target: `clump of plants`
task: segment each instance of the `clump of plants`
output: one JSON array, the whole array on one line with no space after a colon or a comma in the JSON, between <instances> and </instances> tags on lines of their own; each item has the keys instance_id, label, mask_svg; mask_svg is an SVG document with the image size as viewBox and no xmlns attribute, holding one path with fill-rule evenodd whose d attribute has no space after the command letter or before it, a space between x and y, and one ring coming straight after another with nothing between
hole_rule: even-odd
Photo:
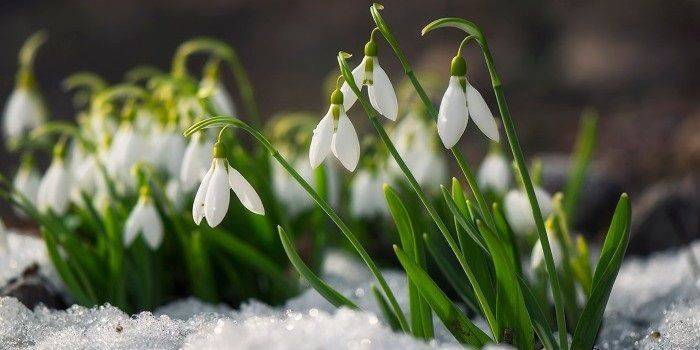
<instances>
[{"instance_id":1,"label":"clump of plants","mask_svg":"<svg viewBox=\"0 0 700 350\"><path fill-rule=\"evenodd\" d=\"M568 182L562 192L550 196L540 185L540 163L527 166L487 39L478 25L459 18L440 18L423 27L423 36L439 28L452 27L465 32L450 63L444 62L451 75L439 105L434 105L381 13L382 6L376 3L369 9L375 24L357 67L350 68L351 53L338 52L338 74L329 97L329 108L318 122L303 113L286 115L262 131L249 84L232 48L216 41L201 38L183 44L176 53L171 73L139 67L127 75L128 82L109 87L94 74L76 74L66 81L86 103L77 124L49 123L29 126L22 148L40 148L40 140L57 136L52 164L42 180L36 200L17 184L5 186L4 195L39 223L53 262L77 301L89 305L107 301L132 309L153 307L180 285L207 301L252 297L278 302L297 290L296 281L288 273L291 265L304 280L336 307L360 308L316 275L325 245L337 242L358 254L376 280L374 294L387 322L393 329L425 339L434 338L433 313L460 343L480 348L489 343L507 343L522 349L589 349L594 346L606 304L629 241L630 203L626 193L620 197L597 262L593 265L586 240L572 234L572 225L595 142L596 120L591 112L583 117ZM370 250L366 249L373 224L385 217L393 221L383 238L392 242L395 256L408 277L409 310L402 310ZM491 146L477 174L457 147L471 119ZM464 59L463 52L472 48L481 50L500 118L495 118L480 91L469 82L469 71L480 66ZM401 64L413 94L398 94L377 58L385 41ZM218 79L222 63L232 68L245 107L246 118L239 118ZM377 134L361 140L348 113L357 104ZM202 79L195 79L186 71L187 56L201 52L210 55ZM59 197L80 166L89 160L93 169L71 197ZM463 177L444 182L446 160L440 149L450 152ZM354 174L346 187L335 164ZM472 321L477 316L484 319L489 329L481 330ZM240 141L243 134L251 135L254 147L247 147ZM138 145L142 138L154 139L151 149ZM436 283L435 265L448 283ZM314 248L298 250L299 242ZM230 201L232 189L238 200Z\"/></svg>"}]
</instances>

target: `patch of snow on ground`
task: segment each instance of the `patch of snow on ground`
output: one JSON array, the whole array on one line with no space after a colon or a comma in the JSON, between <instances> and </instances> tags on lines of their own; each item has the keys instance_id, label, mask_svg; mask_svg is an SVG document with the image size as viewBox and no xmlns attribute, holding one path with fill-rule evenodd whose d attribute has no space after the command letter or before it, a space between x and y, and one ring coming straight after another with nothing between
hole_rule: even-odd
<instances>
[{"instance_id":1,"label":"patch of snow on ground","mask_svg":"<svg viewBox=\"0 0 700 350\"><path fill-rule=\"evenodd\" d=\"M360 306L365 312L334 308L312 289L308 289L278 309L253 300L235 310L225 305L209 305L192 298L177 301L158 309L155 313L145 312L130 316L109 305L88 309L76 305L64 311L52 311L40 306L31 311L12 298L0 298L0 349L301 349L456 349L460 348L436 318L436 340L425 342L392 331L384 325L370 289L373 279L361 263L352 257L335 252L328 255L323 268L325 279ZM614 288L599 341L600 349L698 349L700 342L700 285L691 277L686 250L661 253L645 259L633 258L624 264ZM9 239L14 251L8 255L0 255L0 263L14 262L13 271L0 270L0 278L5 281L35 260L46 266L43 244L37 239L10 234ZM405 276L397 271L387 270L384 274L403 309L408 311ZM700 257L700 241L692 247ZM491 350L504 349L493 346Z\"/></svg>"},{"instance_id":2,"label":"patch of snow on ground","mask_svg":"<svg viewBox=\"0 0 700 350\"><path fill-rule=\"evenodd\" d=\"M51 265L43 241L34 237L8 232L7 235L7 249L3 249L4 251L0 252L0 286L4 286L10 280L17 277L28 267L33 263L37 263L40 267L42 272L56 285L61 285L60 280Z\"/></svg>"}]
</instances>

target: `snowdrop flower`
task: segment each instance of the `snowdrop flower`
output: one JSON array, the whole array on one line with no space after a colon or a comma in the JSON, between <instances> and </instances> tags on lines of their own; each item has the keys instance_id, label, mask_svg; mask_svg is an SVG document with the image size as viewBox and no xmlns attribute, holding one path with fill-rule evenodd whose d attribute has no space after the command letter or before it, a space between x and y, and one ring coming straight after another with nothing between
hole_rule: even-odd
<instances>
[{"instance_id":1,"label":"snowdrop flower","mask_svg":"<svg viewBox=\"0 0 700 350\"><path fill-rule=\"evenodd\" d=\"M441 152L439 152L434 133L435 125L416 112L411 112L405 116L397 125L392 135L398 152L403 158L408 168L414 175L419 184L437 190L446 177L447 173L447 164ZM392 158L389 164L391 172L399 177L403 177L403 174L397 163Z\"/></svg>"},{"instance_id":2,"label":"snowdrop flower","mask_svg":"<svg viewBox=\"0 0 700 350\"><path fill-rule=\"evenodd\" d=\"M479 169L478 178L479 185L485 190L490 190L500 195L506 192L510 184L512 176L511 172L511 168L508 161L499 148L494 147L483 160Z\"/></svg>"},{"instance_id":3,"label":"snowdrop flower","mask_svg":"<svg viewBox=\"0 0 700 350\"><path fill-rule=\"evenodd\" d=\"M134 129L133 124L125 120L121 125L115 134L109 152L109 159L107 163L108 170L114 174L114 177L122 181L129 188L133 188L133 179L130 173L132 167L138 162L143 159L146 149L144 139Z\"/></svg>"},{"instance_id":4,"label":"snowdrop flower","mask_svg":"<svg viewBox=\"0 0 700 350\"><path fill-rule=\"evenodd\" d=\"M162 168L171 176L176 177L180 175L183 159L187 146L184 138L174 126L171 126L163 132L155 141L158 145L153 148L158 151L153 157L158 157L160 166Z\"/></svg>"},{"instance_id":5,"label":"snowdrop flower","mask_svg":"<svg viewBox=\"0 0 700 350\"><path fill-rule=\"evenodd\" d=\"M229 190L233 190L236 195L243 205L245 207L252 212L260 215L264 215L264 208L261 199L249 182L236 170L232 168L225 157L223 146L218 141L213 148L213 160L209 169L201 183L194 200L192 212L194 221L198 226L205 216L210 227L214 227L221 223L228 210L230 197Z\"/></svg>"},{"instance_id":6,"label":"snowdrop flower","mask_svg":"<svg viewBox=\"0 0 700 350\"><path fill-rule=\"evenodd\" d=\"M34 167L32 157L25 157L18 171L13 180L13 187L33 204L36 205L37 197L41 180L41 178ZM20 213L24 214L21 210Z\"/></svg>"},{"instance_id":7,"label":"snowdrop flower","mask_svg":"<svg viewBox=\"0 0 700 350\"><path fill-rule=\"evenodd\" d=\"M180 180L183 190L188 191L193 189L204 177L211 162L211 150L213 146L213 142L208 139L205 134L200 132L193 135L184 153L180 173Z\"/></svg>"},{"instance_id":8,"label":"snowdrop flower","mask_svg":"<svg viewBox=\"0 0 700 350\"><path fill-rule=\"evenodd\" d=\"M38 189L37 200L37 206L40 211L52 210L56 215L64 215L68 209L70 203L71 171L64 159L65 153L64 146L61 142L55 148L53 161L42 179Z\"/></svg>"},{"instance_id":9,"label":"snowdrop flower","mask_svg":"<svg viewBox=\"0 0 700 350\"><path fill-rule=\"evenodd\" d=\"M364 50L365 56L361 63L352 71L353 77L361 90L363 86L367 86L370 103L380 114L393 121L397 119L398 105L396 94L393 86L386 73L379 64L377 57L377 45L375 39L375 33L379 30L376 27L371 34L370 40L365 46ZM353 106L357 99L357 97L346 81L341 88L342 93L346 97L343 105L345 110L349 110Z\"/></svg>"},{"instance_id":10,"label":"snowdrop flower","mask_svg":"<svg viewBox=\"0 0 700 350\"><path fill-rule=\"evenodd\" d=\"M509 224L515 233L522 236L526 235L536 229L536 226L528 197L524 190L514 190L508 192L505 198L504 203L506 217ZM538 186L535 186L534 191L543 217L547 217L552 211L552 199L550 194Z\"/></svg>"},{"instance_id":11,"label":"snowdrop flower","mask_svg":"<svg viewBox=\"0 0 700 350\"><path fill-rule=\"evenodd\" d=\"M181 181L175 178L172 178L167 182L165 191L167 198L172 202L174 209L179 211L183 209L185 197L185 193L182 187Z\"/></svg>"},{"instance_id":12,"label":"snowdrop flower","mask_svg":"<svg viewBox=\"0 0 700 350\"><path fill-rule=\"evenodd\" d=\"M556 235L552 227L553 223L550 217L546 223L546 228L547 234L554 262L557 267L561 266L563 255L561 247ZM538 239L532 250L531 257L530 267L533 271L543 267L544 265L544 254L542 248L541 241Z\"/></svg>"},{"instance_id":13,"label":"snowdrop flower","mask_svg":"<svg viewBox=\"0 0 700 350\"><path fill-rule=\"evenodd\" d=\"M272 184L273 190L276 196L285 207L286 212L289 216L293 217L312 208L314 203L309 197L307 192L295 181L277 161L271 159L271 168ZM297 157L290 162L298 173L309 183L314 183L313 170L303 157ZM289 156L284 158L290 159Z\"/></svg>"},{"instance_id":14,"label":"snowdrop flower","mask_svg":"<svg viewBox=\"0 0 700 350\"><path fill-rule=\"evenodd\" d=\"M140 232L151 249L155 250L161 245L163 237L163 224L150 196L150 188L145 185L140 188L140 195L137 203L131 212L124 226L124 246L127 247L133 243Z\"/></svg>"},{"instance_id":15,"label":"snowdrop flower","mask_svg":"<svg viewBox=\"0 0 700 350\"><path fill-rule=\"evenodd\" d=\"M46 118L46 109L40 95L32 88L19 84L11 94L5 107L3 119L3 125L6 136L8 140L18 139L26 133L42 125Z\"/></svg>"},{"instance_id":16,"label":"snowdrop flower","mask_svg":"<svg viewBox=\"0 0 700 350\"><path fill-rule=\"evenodd\" d=\"M466 80L466 61L458 50L458 55L453 58L451 66L451 75L448 86L440 105L437 124L438 128L438 133L445 147L450 149L458 142L465 130L470 116L484 134L495 142L499 142L499 134L496 122L488 106L479 92Z\"/></svg>"},{"instance_id":17,"label":"snowdrop flower","mask_svg":"<svg viewBox=\"0 0 700 350\"><path fill-rule=\"evenodd\" d=\"M388 215L388 209L384 197L383 186L386 181L385 176L381 175L379 171L371 171L366 169L362 169L356 174L351 183L351 194L350 209L352 214L357 217L366 218L372 218L381 215Z\"/></svg>"},{"instance_id":18,"label":"snowdrop flower","mask_svg":"<svg viewBox=\"0 0 700 350\"><path fill-rule=\"evenodd\" d=\"M213 76L214 77L205 77L200 84L200 89L204 89L208 92L210 99L215 111L220 114L231 116L235 116L236 110L235 105L228 91L217 77Z\"/></svg>"},{"instance_id":19,"label":"snowdrop flower","mask_svg":"<svg viewBox=\"0 0 700 350\"><path fill-rule=\"evenodd\" d=\"M309 155L311 167L315 168L321 164L331 150L336 157L345 168L352 172L356 167L358 163L360 154L360 149L359 140L355 129L347 115L343 103L343 93L337 89L331 94L331 105L327 113L321 120L314 130L310 146Z\"/></svg>"}]
</instances>

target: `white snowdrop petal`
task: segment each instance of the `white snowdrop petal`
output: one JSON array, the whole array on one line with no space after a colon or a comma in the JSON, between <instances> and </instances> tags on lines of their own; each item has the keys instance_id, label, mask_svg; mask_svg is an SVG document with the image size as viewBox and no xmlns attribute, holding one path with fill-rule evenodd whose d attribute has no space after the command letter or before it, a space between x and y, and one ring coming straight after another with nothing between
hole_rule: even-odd
<instances>
[{"instance_id":1,"label":"white snowdrop petal","mask_svg":"<svg viewBox=\"0 0 700 350\"><path fill-rule=\"evenodd\" d=\"M464 132L468 123L469 113L467 106L467 102L465 94L459 81L459 77L451 76L448 87L443 97L440 105L437 124L438 128L438 133L445 147L449 149L453 147L459 140Z\"/></svg>"},{"instance_id":2,"label":"white snowdrop petal","mask_svg":"<svg viewBox=\"0 0 700 350\"><path fill-rule=\"evenodd\" d=\"M161 220L155 207L151 204L144 205L143 216L143 236L147 244L154 250L158 248L162 242L163 238L163 226Z\"/></svg>"},{"instance_id":3,"label":"white snowdrop petal","mask_svg":"<svg viewBox=\"0 0 700 350\"><path fill-rule=\"evenodd\" d=\"M492 152L488 154L483 161L479 170L479 183L484 189L488 189L501 194L505 192L510 184L512 177L509 164L506 158L501 154Z\"/></svg>"},{"instance_id":4,"label":"white snowdrop petal","mask_svg":"<svg viewBox=\"0 0 700 350\"><path fill-rule=\"evenodd\" d=\"M358 163L360 154L360 149L359 140L354 127L344 111L341 111L337 131L333 136L332 145L332 150L334 154L345 168L352 172L356 167Z\"/></svg>"},{"instance_id":5,"label":"white snowdrop petal","mask_svg":"<svg viewBox=\"0 0 700 350\"><path fill-rule=\"evenodd\" d=\"M368 94L372 105L384 116L393 121L397 120L398 106L397 97L393 86L386 73L379 65L378 60L374 57L373 78L373 84L368 86Z\"/></svg>"},{"instance_id":6,"label":"white snowdrop petal","mask_svg":"<svg viewBox=\"0 0 700 350\"><path fill-rule=\"evenodd\" d=\"M309 158L311 166L314 168L321 164L326 157L330 150L333 137L333 118L331 109L329 109L328 113L324 116L314 130L309 151Z\"/></svg>"},{"instance_id":7,"label":"white snowdrop petal","mask_svg":"<svg viewBox=\"0 0 700 350\"><path fill-rule=\"evenodd\" d=\"M20 88L14 90L10 96L4 110L3 128L7 137L11 139L21 136L22 134L35 128L42 124L46 117L46 111L39 95L35 92L25 88Z\"/></svg>"},{"instance_id":8,"label":"white snowdrop petal","mask_svg":"<svg viewBox=\"0 0 700 350\"><path fill-rule=\"evenodd\" d=\"M125 247L130 246L134 241L138 233L142 230L143 216L143 205L141 201L139 201L130 214L124 226L124 230L123 241Z\"/></svg>"},{"instance_id":9,"label":"white snowdrop petal","mask_svg":"<svg viewBox=\"0 0 700 350\"><path fill-rule=\"evenodd\" d=\"M543 218L546 218L552 213L553 207L551 195L539 186L534 186L535 196L537 199Z\"/></svg>"},{"instance_id":10,"label":"white snowdrop petal","mask_svg":"<svg viewBox=\"0 0 700 350\"><path fill-rule=\"evenodd\" d=\"M467 83L466 93L467 97L467 104L470 115L479 129L488 137L498 143L500 138L497 124L488 106L482 96L471 84Z\"/></svg>"},{"instance_id":11,"label":"white snowdrop petal","mask_svg":"<svg viewBox=\"0 0 700 350\"><path fill-rule=\"evenodd\" d=\"M516 234L523 236L532 231L535 227L534 221L526 195L522 192L518 190L510 190L506 196L504 201L504 205L508 222L511 227Z\"/></svg>"},{"instance_id":12,"label":"white snowdrop petal","mask_svg":"<svg viewBox=\"0 0 700 350\"><path fill-rule=\"evenodd\" d=\"M225 87L221 82L217 82L214 88L213 93L211 97L212 102L219 113L230 116L234 116L236 112L235 105L228 91Z\"/></svg>"},{"instance_id":13,"label":"white snowdrop petal","mask_svg":"<svg viewBox=\"0 0 700 350\"><path fill-rule=\"evenodd\" d=\"M235 169L229 165L228 168L229 184L234 192L245 208L246 208L252 212L263 216L265 212L261 199L251 184Z\"/></svg>"},{"instance_id":14,"label":"white snowdrop petal","mask_svg":"<svg viewBox=\"0 0 700 350\"><path fill-rule=\"evenodd\" d=\"M206 149L207 143L201 140L202 134L196 134L189 142L183 156L180 172L180 180L184 189L189 191L200 181L207 170L207 164L209 164L211 160L209 154L211 152L211 148Z\"/></svg>"},{"instance_id":15,"label":"white snowdrop petal","mask_svg":"<svg viewBox=\"0 0 700 350\"><path fill-rule=\"evenodd\" d=\"M357 100L357 96L346 82L344 82L340 89L343 95L343 106L345 110L349 110L354 104ZM363 77L366 59L365 58L352 72L353 77L357 86L361 91L363 84Z\"/></svg>"},{"instance_id":16,"label":"white snowdrop petal","mask_svg":"<svg viewBox=\"0 0 700 350\"><path fill-rule=\"evenodd\" d=\"M212 176L214 171L214 164L213 162L201 183L195 196L193 204L192 213L194 222L199 225L205 214L205 203L206 195L209 185Z\"/></svg>"},{"instance_id":17,"label":"white snowdrop petal","mask_svg":"<svg viewBox=\"0 0 700 350\"><path fill-rule=\"evenodd\" d=\"M21 193L32 203L36 205L37 201L37 197L39 192L39 187L41 183L41 179L35 171L27 169L20 169L17 174L13 182L13 186Z\"/></svg>"},{"instance_id":18,"label":"white snowdrop petal","mask_svg":"<svg viewBox=\"0 0 700 350\"><path fill-rule=\"evenodd\" d=\"M228 179L226 160L222 158L216 158L214 171L211 177L209 185L206 194L204 209L206 219L210 227L215 227L223 221L228 209L230 198L230 187Z\"/></svg>"}]
</instances>

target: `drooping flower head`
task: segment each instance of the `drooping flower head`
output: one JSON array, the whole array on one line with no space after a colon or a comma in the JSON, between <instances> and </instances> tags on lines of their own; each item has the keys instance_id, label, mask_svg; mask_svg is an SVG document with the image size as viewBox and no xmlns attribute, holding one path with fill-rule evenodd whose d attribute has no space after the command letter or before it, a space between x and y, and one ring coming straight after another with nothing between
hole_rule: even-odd
<instances>
[{"instance_id":1,"label":"drooping flower head","mask_svg":"<svg viewBox=\"0 0 700 350\"><path fill-rule=\"evenodd\" d=\"M142 184L139 191L140 193L137 203L131 212L124 226L124 231L123 242L126 247L132 245L138 235L141 234L145 241L152 250L156 250L161 245L163 238L163 224L155 207L151 196L150 187L146 184Z\"/></svg>"},{"instance_id":2,"label":"drooping flower head","mask_svg":"<svg viewBox=\"0 0 700 350\"><path fill-rule=\"evenodd\" d=\"M37 196L37 203L38 209L45 212L50 210L57 215L62 215L66 213L69 207L70 201L70 191L72 179L72 175L68 163L65 159L65 142L59 142L54 149L54 156L52 162L40 183Z\"/></svg>"},{"instance_id":3,"label":"drooping flower head","mask_svg":"<svg viewBox=\"0 0 700 350\"><path fill-rule=\"evenodd\" d=\"M359 140L355 129L347 115L343 104L344 100L344 95L342 91L336 87L331 96L330 101L331 105L327 113L321 120L314 130L310 146L309 157L312 168L315 168L321 164L331 150L345 168L352 172L356 167L358 163L360 154L360 149Z\"/></svg>"},{"instance_id":4,"label":"drooping flower head","mask_svg":"<svg viewBox=\"0 0 700 350\"><path fill-rule=\"evenodd\" d=\"M180 180L183 190L188 191L194 189L198 183L202 181L212 161L211 150L214 144L202 131L192 136L185 150L180 171Z\"/></svg>"},{"instance_id":5,"label":"drooping flower head","mask_svg":"<svg viewBox=\"0 0 700 350\"><path fill-rule=\"evenodd\" d=\"M22 162L13 180L13 187L33 204L36 205L37 197L41 180L41 178L36 170L33 158L28 154L23 157ZM17 212L24 216L24 212L18 210Z\"/></svg>"},{"instance_id":6,"label":"drooping flower head","mask_svg":"<svg viewBox=\"0 0 700 350\"><path fill-rule=\"evenodd\" d=\"M375 28L372 32L369 40L365 46L364 51L365 55L362 61L352 72L354 80L359 84L361 90L363 86L367 86L370 103L380 114L393 121L397 120L398 104L396 94L393 86L386 73L379 64L377 56L378 51L375 36L379 28ZM341 91L345 97L343 105L346 111L350 109L358 99L346 81L341 87Z\"/></svg>"},{"instance_id":7,"label":"drooping flower head","mask_svg":"<svg viewBox=\"0 0 700 350\"><path fill-rule=\"evenodd\" d=\"M506 193L512 180L511 168L507 159L499 147L494 144L489 152L482 162L479 170L478 177L479 185L485 190L489 190L500 196Z\"/></svg>"},{"instance_id":8,"label":"drooping flower head","mask_svg":"<svg viewBox=\"0 0 700 350\"><path fill-rule=\"evenodd\" d=\"M194 222L198 225L201 223L202 219L206 217L208 225L214 227L220 224L227 213L230 199L229 191L233 190L243 206L252 212L263 216L265 212L261 199L250 183L235 169L231 167L225 156L224 148L220 140L215 143L212 151L213 159L210 167L201 183L194 200L192 211Z\"/></svg>"},{"instance_id":9,"label":"drooping flower head","mask_svg":"<svg viewBox=\"0 0 700 350\"><path fill-rule=\"evenodd\" d=\"M482 133L495 142L499 142L499 134L496 122L488 106L481 95L466 79L467 69L466 61L461 55L461 50L467 39L460 45L459 51L452 61L450 71L451 75L448 86L440 105L438 117L438 132L443 143L446 148L451 148L458 142L465 130L470 116Z\"/></svg>"},{"instance_id":10,"label":"drooping flower head","mask_svg":"<svg viewBox=\"0 0 700 350\"><path fill-rule=\"evenodd\" d=\"M559 240L558 240L554 230L552 217L549 217L545 225L546 227L547 236L554 261L556 267L560 267L563 259L563 255ZM532 250L530 263L530 267L533 271L544 267L544 254L541 241L537 240Z\"/></svg>"},{"instance_id":11,"label":"drooping flower head","mask_svg":"<svg viewBox=\"0 0 700 350\"><path fill-rule=\"evenodd\" d=\"M43 32L37 32L28 39L23 46L20 52L19 59L19 68L15 88L11 94L6 104L3 115L3 127L6 139L11 144L15 142L27 133L41 125L45 121L47 112L42 98L39 92L33 70L33 64L36 51L46 40L46 34Z\"/></svg>"}]
</instances>

